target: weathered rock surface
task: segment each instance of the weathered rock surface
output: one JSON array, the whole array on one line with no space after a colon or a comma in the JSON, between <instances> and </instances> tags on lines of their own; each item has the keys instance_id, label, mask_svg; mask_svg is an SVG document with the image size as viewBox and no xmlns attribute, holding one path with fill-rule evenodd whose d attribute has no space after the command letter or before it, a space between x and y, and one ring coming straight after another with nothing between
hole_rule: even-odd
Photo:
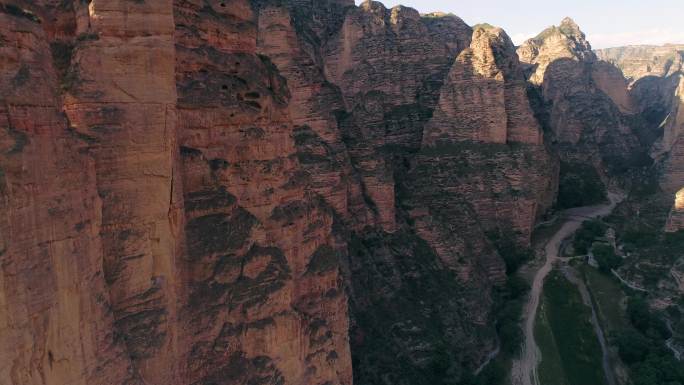
<instances>
[{"instance_id":1,"label":"weathered rock surface","mask_svg":"<svg viewBox=\"0 0 684 385\"><path fill-rule=\"evenodd\" d=\"M27 9L9 13L4 5L0 17L0 124L0 291L0 382L8 384L119 384L131 379L131 362L122 342L115 331L116 316L111 311L112 303L104 277L102 232L103 226L102 204L97 191L96 163L88 154L88 146L70 125L62 110L57 71L53 64L47 32L34 12Z\"/></svg>"},{"instance_id":2,"label":"weathered rock surface","mask_svg":"<svg viewBox=\"0 0 684 385\"><path fill-rule=\"evenodd\" d=\"M632 116L645 109L616 67L598 60L578 27L569 19L517 50L501 28L470 27L454 15L429 14L368 1L357 7L351 0L227 0L69 1L45 0L0 5L0 208L0 384L190 384L350 385L355 383L435 384L434 364L439 363L454 382L466 377L496 348L495 291L506 282L506 266L492 239L508 237L520 248L528 245L535 222L554 204L558 186L559 160L580 160L604 172L620 165L642 144L632 130ZM667 126L665 169L677 181L680 122ZM670 221L679 227L679 202ZM527 89L526 75L537 88Z\"/></svg>"},{"instance_id":3,"label":"weathered rock surface","mask_svg":"<svg viewBox=\"0 0 684 385\"><path fill-rule=\"evenodd\" d=\"M665 195L670 199L677 196L684 185L684 110L682 96L684 92L684 45L666 45L664 46L635 46L621 47L597 51L599 56L619 67L631 82L630 92L637 103L640 112L651 125L658 128L655 135L659 137L653 144L651 150L652 156L660 163L662 170L661 187ZM667 231L683 230L681 208L676 208L676 201L667 227Z\"/></svg>"},{"instance_id":4,"label":"weathered rock surface","mask_svg":"<svg viewBox=\"0 0 684 385\"><path fill-rule=\"evenodd\" d=\"M514 45L504 31L498 28L487 28L479 27L474 31L471 46L460 53L449 73L445 85L441 90L439 102L433 117L427 126L423 138L423 146L432 146L440 142L467 141L475 141L487 143L524 143L538 145L542 143L541 129L533 114L526 95L526 86L525 79L516 54Z\"/></svg>"},{"instance_id":5,"label":"weathered rock surface","mask_svg":"<svg viewBox=\"0 0 684 385\"><path fill-rule=\"evenodd\" d=\"M517 52L525 66L536 115L540 119L554 150L559 156L562 164L559 203L563 208L567 205L596 203L605 197L605 193L600 193L609 176L613 177L623 175L633 168L647 165L652 161L647 153L656 136L647 134L650 125L641 114L624 78L617 67L612 64L598 59L578 26L571 19L565 18L558 27L550 27L518 48ZM575 181L583 181L581 186Z\"/></svg>"},{"instance_id":6,"label":"weathered rock surface","mask_svg":"<svg viewBox=\"0 0 684 385\"><path fill-rule=\"evenodd\" d=\"M682 60L681 51L684 51L684 45L669 44L662 46L650 46L646 45L619 47L597 50L596 53L599 59L612 63L622 70L625 77L633 83L648 76L662 77L666 77L674 74L681 70Z\"/></svg>"},{"instance_id":7,"label":"weathered rock surface","mask_svg":"<svg viewBox=\"0 0 684 385\"><path fill-rule=\"evenodd\" d=\"M218 382L236 384L256 382L272 384L351 384L351 361L347 336L348 325L347 304L331 234L333 219L330 207L309 189L307 173L301 167L297 151L293 120L303 118L287 106L289 102L302 100L300 95L291 96L285 80L268 57L257 55L258 26L263 25L262 18L244 1L224 8L218 2L200 7L190 2L177 2L175 6L179 135L185 212L186 252L184 256L188 291L183 316L186 375L187 383L205 384ZM228 29L252 37L231 45L208 38L212 31Z\"/></svg>"}]
</instances>

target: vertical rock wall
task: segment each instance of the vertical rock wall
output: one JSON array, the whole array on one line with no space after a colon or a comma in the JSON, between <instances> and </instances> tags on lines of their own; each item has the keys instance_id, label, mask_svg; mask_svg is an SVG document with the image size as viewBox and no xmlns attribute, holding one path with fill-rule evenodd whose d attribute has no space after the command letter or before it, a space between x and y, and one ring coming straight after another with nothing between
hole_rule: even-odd
<instances>
[{"instance_id":1,"label":"vertical rock wall","mask_svg":"<svg viewBox=\"0 0 684 385\"><path fill-rule=\"evenodd\" d=\"M59 53L59 46L50 46L51 34L38 16L42 8L8 8L4 3L0 16L0 141L0 321L0 382L8 384L121 384L134 379L133 367L117 328L118 316L112 310L114 304L110 297L110 288L105 279L104 228L103 204L98 187L98 164L90 154L91 147L64 114L60 88L61 80L52 56Z\"/></svg>"},{"instance_id":2,"label":"vertical rock wall","mask_svg":"<svg viewBox=\"0 0 684 385\"><path fill-rule=\"evenodd\" d=\"M471 28L454 15L422 15L407 7L387 8L377 2L274 0L47 1L0 4L0 258L0 380L2 384L278 384L347 385L384 380L430 385L432 361L446 358L453 379L465 378L497 345L492 292L506 281L505 265L491 239L510 235L520 247L528 245L535 222L554 204L559 170L527 93L524 67L505 31L487 27ZM633 140L623 122L634 106L613 69L583 64L593 60L587 44L574 23L568 22L518 51L525 62L539 65L531 75L542 79L543 103L550 103L550 138L570 147L593 140L606 146L589 147L595 157L606 148L627 152ZM585 103L568 113L565 108L588 95L604 104L600 113ZM590 131L587 127L608 121L605 130ZM568 85L579 80L580 93Z\"/></svg>"}]
</instances>

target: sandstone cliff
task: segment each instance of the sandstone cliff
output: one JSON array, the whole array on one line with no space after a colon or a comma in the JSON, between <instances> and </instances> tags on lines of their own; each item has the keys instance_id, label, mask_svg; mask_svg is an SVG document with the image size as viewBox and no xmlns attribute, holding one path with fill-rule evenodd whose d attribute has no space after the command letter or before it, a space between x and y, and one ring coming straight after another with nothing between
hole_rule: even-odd
<instances>
[{"instance_id":1,"label":"sandstone cliff","mask_svg":"<svg viewBox=\"0 0 684 385\"><path fill-rule=\"evenodd\" d=\"M370 0L357 7L351 0L229 0L67 1L16 1L0 4L0 197L0 382L11 384L282 384L343 385L371 383L428 384L468 377L497 346L496 292L507 280L507 267L494 239L509 238L515 247L528 247L535 222L554 204L558 185L558 148L563 162L583 161L603 173L641 145L628 123L635 107L617 68L598 61L577 26L569 20L519 49L522 64L509 37L500 28L470 27L455 15L421 14L407 7L388 8ZM527 89L526 74L538 88Z\"/></svg>"},{"instance_id":2,"label":"sandstone cliff","mask_svg":"<svg viewBox=\"0 0 684 385\"><path fill-rule=\"evenodd\" d=\"M551 27L518 48L519 59L524 63L531 88L535 110L561 159L561 181L559 201L563 207L593 203L602 199L601 187L609 178L627 173L633 168L650 164L648 150L654 138L645 134L649 126L641 114L624 78L618 68L597 58L578 26L570 19L565 18L558 27Z\"/></svg>"},{"instance_id":3,"label":"sandstone cliff","mask_svg":"<svg viewBox=\"0 0 684 385\"><path fill-rule=\"evenodd\" d=\"M661 187L668 199L675 202L667 227L668 231L675 231L683 228L684 215L680 206L676 203L684 185L684 143L682 137L684 133L684 116L682 112L684 88L684 45L666 45L664 46L638 46L620 47L597 51L599 56L619 67L631 82L630 92L637 103L640 112L657 130L655 134L658 138L653 144L651 152L662 170Z\"/></svg>"},{"instance_id":4,"label":"sandstone cliff","mask_svg":"<svg viewBox=\"0 0 684 385\"><path fill-rule=\"evenodd\" d=\"M597 50L596 51L597 56L602 60L612 63L622 70L625 77L633 83L648 76L665 77L672 75L681 70L682 60L680 52L684 50L684 45L669 44L662 46L647 46L649 45L619 47Z\"/></svg>"}]
</instances>

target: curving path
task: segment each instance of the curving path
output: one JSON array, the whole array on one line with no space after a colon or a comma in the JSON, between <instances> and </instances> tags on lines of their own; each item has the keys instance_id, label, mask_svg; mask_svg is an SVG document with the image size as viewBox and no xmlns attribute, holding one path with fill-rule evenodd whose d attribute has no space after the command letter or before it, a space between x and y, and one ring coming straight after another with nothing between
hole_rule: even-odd
<instances>
[{"instance_id":1,"label":"curving path","mask_svg":"<svg viewBox=\"0 0 684 385\"><path fill-rule=\"evenodd\" d=\"M524 310L524 343L522 353L519 359L515 360L512 366L511 380L513 385L544 385L539 383L537 372L537 367L542 358L534 337L534 325L543 287L544 280L551 271L555 262L559 259L559 251L562 241L577 231L585 220L610 214L617 204L625 197L621 193L608 193L610 204L576 208L564 211L563 216L566 220L562 227L557 231L545 246L545 263L536 274L533 281L528 301Z\"/></svg>"}]
</instances>

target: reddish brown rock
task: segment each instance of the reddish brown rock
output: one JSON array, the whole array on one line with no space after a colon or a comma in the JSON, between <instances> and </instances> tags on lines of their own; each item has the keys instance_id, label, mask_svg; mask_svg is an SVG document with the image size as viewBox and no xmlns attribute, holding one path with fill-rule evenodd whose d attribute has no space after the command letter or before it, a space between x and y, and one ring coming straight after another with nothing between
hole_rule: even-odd
<instances>
[{"instance_id":1,"label":"reddish brown rock","mask_svg":"<svg viewBox=\"0 0 684 385\"><path fill-rule=\"evenodd\" d=\"M472 42L469 48L460 53L447 78L446 83L441 92L438 106L423 136L423 146L431 146L440 141L448 142L469 140L490 143L509 143L516 142L537 145L542 143L541 129L534 116L526 95L526 85L523 73L519 65L514 45L502 29L479 27L474 31Z\"/></svg>"},{"instance_id":2,"label":"reddish brown rock","mask_svg":"<svg viewBox=\"0 0 684 385\"><path fill-rule=\"evenodd\" d=\"M599 56L619 67L631 82L630 94L637 103L640 113L645 116L652 127L658 127L652 135L657 137L651 149L651 154L662 166L661 186L667 200L673 199L684 185L684 143L682 139L684 132L684 116L681 96L684 92L684 78L681 73L684 60L684 48L680 45L666 45L664 46L639 46L621 47L597 51ZM675 231L684 228L681 222L681 214L675 201L672 213L667 225L667 231Z\"/></svg>"},{"instance_id":3,"label":"reddish brown rock","mask_svg":"<svg viewBox=\"0 0 684 385\"><path fill-rule=\"evenodd\" d=\"M427 373L436 357L445 360L457 381L479 366L497 345L493 289L506 281L506 268L493 240L508 236L516 247L527 246L534 223L554 201L558 166L546 147L525 89L525 79L512 43L502 30L472 29L454 15L422 15L407 7L388 8L369 0L357 8L351 0L233 0L63 1L47 0L2 11L0 75L0 205L4 214L0 224L0 382L13 384L249 384L338 385L383 381L429 384ZM613 71L595 73L596 88L620 100ZM549 86L549 100L560 100L565 79L559 87Z\"/></svg>"},{"instance_id":4,"label":"reddish brown rock","mask_svg":"<svg viewBox=\"0 0 684 385\"><path fill-rule=\"evenodd\" d=\"M308 189L309 177L302 168L295 143L293 119L304 120L303 112L289 108L290 101L302 101L304 97L295 82L291 92L271 59L257 55L257 15L264 28L277 20L279 9L245 13L238 17L226 13L218 3L201 8L189 2L177 2L175 8L177 31L178 130L183 166L181 173L185 198L186 252L183 258L188 291L182 316L185 377L188 383L206 383L220 381L236 385L256 381L291 384L351 384L351 359L347 337L348 323L347 300L344 294L331 232L333 220L329 206ZM238 28L254 38L253 43L231 47L204 37L205 19L222 29ZM286 14L281 21L288 22Z\"/></svg>"},{"instance_id":5,"label":"reddish brown rock","mask_svg":"<svg viewBox=\"0 0 684 385\"><path fill-rule=\"evenodd\" d=\"M648 126L643 116L637 115L636 103L628 91L628 83L620 74L619 69L609 63L598 60L581 30L572 20L565 18L558 27L551 27L521 45L517 51L526 68L535 111L545 129L548 139L561 160L560 193L559 203L562 207L597 203L606 197L601 191L610 178L626 175L630 169L642 167L652 162L648 154L648 135L642 135Z\"/></svg>"},{"instance_id":6,"label":"reddish brown rock","mask_svg":"<svg viewBox=\"0 0 684 385\"><path fill-rule=\"evenodd\" d=\"M678 52L684 51L684 45L669 44L662 46L656 46L642 45L610 48L606 49L596 50L597 56L602 60L612 63L622 70L625 77L633 83L648 76L665 77L675 74L681 68L682 58Z\"/></svg>"},{"instance_id":7,"label":"reddish brown rock","mask_svg":"<svg viewBox=\"0 0 684 385\"><path fill-rule=\"evenodd\" d=\"M57 72L54 67L48 37L36 15L41 10L34 8L12 13L0 12L0 63L0 210L2 214L0 221L0 382L4 384L120 384L132 379L132 366L123 343L117 336L108 288L103 276L102 203L97 190L96 164L88 154L88 144L70 124L62 111Z\"/></svg>"},{"instance_id":8,"label":"reddish brown rock","mask_svg":"<svg viewBox=\"0 0 684 385\"><path fill-rule=\"evenodd\" d=\"M673 209L668 221L666 230L670 232L675 232L684 229L684 188L683 190L678 191L675 197L675 201Z\"/></svg>"},{"instance_id":9,"label":"reddish brown rock","mask_svg":"<svg viewBox=\"0 0 684 385\"><path fill-rule=\"evenodd\" d=\"M66 91L64 108L76 132L89 139L97 177L96 188L102 200L103 275L108 287L115 321L115 332L121 334L128 352L134 362L136 378L145 382L169 382L178 376L176 361L178 283L176 259L179 252L180 190L174 190L174 164L177 158L176 127L176 100L172 5L171 0L139 3L120 1L93 1L88 7L88 20L78 19L77 30L82 31L73 41L64 44L73 44L71 63L65 76Z\"/></svg>"}]
</instances>

